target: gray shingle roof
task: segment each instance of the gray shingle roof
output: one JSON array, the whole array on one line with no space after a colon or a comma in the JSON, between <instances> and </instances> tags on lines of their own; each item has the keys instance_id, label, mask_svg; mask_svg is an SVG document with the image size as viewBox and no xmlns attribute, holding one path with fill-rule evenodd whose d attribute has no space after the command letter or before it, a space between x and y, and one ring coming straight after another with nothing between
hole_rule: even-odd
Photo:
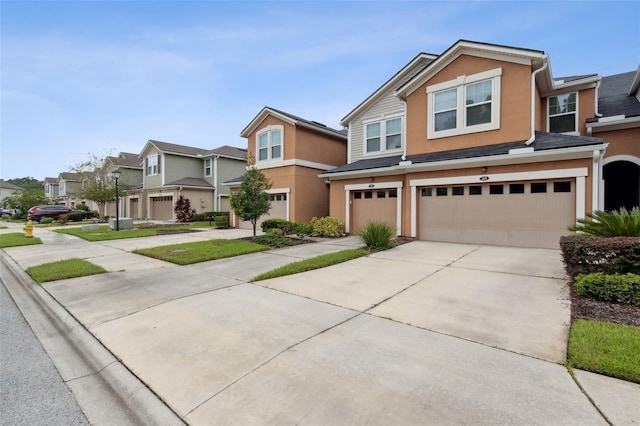
<instances>
[{"instance_id":1,"label":"gray shingle roof","mask_svg":"<svg viewBox=\"0 0 640 426\"><path fill-rule=\"evenodd\" d=\"M182 178L172 182L166 184L165 186L184 186L195 187L210 188L214 188L214 186L202 178L186 177L187 178Z\"/></svg>"},{"instance_id":2,"label":"gray shingle roof","mask_svg":"<svg viewBox=\"0 0 640 426\"><path fill-rule=\"evenodd\" d=\"M515 142L455 150L407 156L406 160L415 164L483 157L508 154L510 150L527 147L524 141ZM535 151L558 149L603 144L603 140L599 138L575 136L543 132L535 132L535 141L528 147L533 147ZM323 173L327 174L364 170L377 169L395 166L401 161L401 155L394 156L360 160L353 163L338 167Z\"/></svg>"},{"instance_id":3,"label":"gray shingle roof","mask_svg":"<svg viewBox=\"0 0 640 426\"><path fill-rule=\"evenodd\" d=\"M339 135L344 135L344 133L340 130L329 127L322 123L316 121L308 120L280 110L270 107L265 107L273 111L286 116L296 121L302 122L313 127L323 130L327 130L335 133Z\"/></svg>"},{"instance_id":4,"label":"gray shingle roof","mask_svg":"<svg viewBox=\"0 0 640 426\"><path fill-rule=\"evenodd\" d=\"M599 92L599 112L604 116L624 115L630 117L640 116L640 101L632 95L627 95L637 72L634 71L603 77Z\"/></svg>"},{"instance_id":5,"label":"gray shingle roof","mask_svg":"<svg viewBox=\"0 0 640 426\"><path fill-rule=\"evenodd\" d=\"M22 190L23 188L11 183L6 181L2 179L0 179L0 187L3 188L11 190Z\"/></svg>"},{"instance_id":6,"label":"gray shingle roof","mask_svg":"<svg viewBox=\"0 0 640 426\"><path fill-rule=\"evenodd\" d=\"M67 181L78 181L78 182L82 180L82 176L80 173L68 172L61 172L59 176L61 178Z\"/></svg>"},{"instance_id":7,"label":"gray shingle roof","mask_svg":"<svg viewBox=\"0 0 640 426\"><path fill-rule=\"evenodd\" d=\"M115 157L111 156L106 157L111 161L112 165L113 164L120 167L130 168L141 169L143 161L137 154L120 152L118 156Z\"/></svg>"},{"instance_id":8,"label":"gray shingle roof","mask_svg":"<svg viewBox=\"0 0 640 426\"><path fill-rule=\"evenodd\" d=\"M175 144L159 141L153 140L149 140L149 143L153 144L156 148L163 152L187 155L190 156L204 156L209 150L193 147Z\"/></svg>"},{"instance_id":9,"label":"gray shingle roof","mask_svg":"<svg viewBox=\"0 0 640 426\"><path fill-rule=\"evenodd\" d=\"M244 149L225 145L207 152L206 156L221 155L221 156L234 158L243 159L243 160L247 158L248 153L247 149Z\"/></svg>"}]
</instances>

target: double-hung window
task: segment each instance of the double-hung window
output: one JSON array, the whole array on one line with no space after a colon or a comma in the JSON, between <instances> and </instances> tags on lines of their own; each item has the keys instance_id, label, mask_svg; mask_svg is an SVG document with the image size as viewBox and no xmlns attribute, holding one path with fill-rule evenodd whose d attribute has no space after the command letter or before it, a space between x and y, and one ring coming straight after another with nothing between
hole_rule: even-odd
<instances>
[{"instance_id":1,"label":"double-hung window","mask_svg":"<svg viewBox=\"0 0 640 426\"><path fill-rule=\"evenodd\" d=\"M394 117L382 121L370 122L365 124L365 150L367 154L398 150L402 149L402 117Z\"/></svg>"},{"instance_id":2,"label":"double-hung window","mask_svg":"<svg viewBox=\"0 0 640 426\"><path fill-rule=\"evenodd\" d=\"M577 92L548 97L548 128L550 132L557 133L564 133L577 132Z\"/></svg>"},{"instance_id":3,"label":"double-hung window","mask_svg":"<svg viewBox=\"0 0 640 426\"><path fill-rule=\"evenodd\" d=\"M498 68L469 76L461 76L456 79L427 87L428 105L428 125L427 130L429 139L500 129L500 88L502 69Z\"/></svg>"},{"instance_id":4,"label":"double-hung window","mask_svg":"<svg viewBox=\"0 0 640 426\"><path fill-rule=\"evenodd\" d=\"M257 135L257 145L256 149L258 161L281 160L283 151L283 126L270 126L260 131Z\"/></svg>"},{"instance_id":5,"label":"double-hung window","mask_svg":"<svg viewBox=\"0 0 640 426\"><path fill-rule=\"evenodd\" d=\"M146 172L147 176L156 175L159 173L159 156L157 155L153 155L146 158Z\"/></svg>"},{"instance_id":6,"label":"double-hung window","mask_svg":"<svg viewBox=\"0 0 640 426\"><path fill-rule=\"evenodd\" d=\"M211 164L212 160L210 159L205 159L204 162L204 173L205 177L210 177L212 174L212 168Z\"/></svg>"}]
</instances>

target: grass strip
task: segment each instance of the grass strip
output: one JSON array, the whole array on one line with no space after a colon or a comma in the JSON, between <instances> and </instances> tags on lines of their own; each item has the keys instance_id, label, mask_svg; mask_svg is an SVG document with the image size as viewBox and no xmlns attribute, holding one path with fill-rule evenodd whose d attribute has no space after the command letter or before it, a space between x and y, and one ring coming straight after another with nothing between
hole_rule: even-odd
<instances>
[{"instance_id":1,"label":"grass strip","mask_svg":"<svg viewBox=\"0 0 640 426\"><path fill-rule=\"evenodd\" d=\"M42 241L38 238L34 237L30 238L25 237L25 233L21 233L10 233L0 234L0 248L12 247L29 245L42 244Z\"/></svg>"},{"instance_id":2,"label":"grass strip","mask_svg":"<svg viewBox=\"0 0 640 426\"><path fill-rule=\"evenodd\" d=\"M77 258L70 259L44 264L27 268L26 272L37 282L41 283L65 279L100 274L108 271L99 266L85 260Z\"/></svg>"},{"instance_id":3,"label":"grass strip","mask_svg":"<svg viewBox=\"0 0 640 426\"><path fill-rule=\"evenodd\" d=\"M210 228L207 222L192 222L192 223L181 225L171 225L163 227L137 228L126 230L115 231L110 229L108 225L100 225L97 230L86 230L81 227L66 228L56 229L54 232L73 235L91 242L144 237L155 236L167 231L172 231L189 229Z\"/></svg>"},{"instance_id":4,"label":"grass strip","mask_svg":"<svg viewBox=\"0 0 640 426\"><path fill-rule=\"evenodd\" d=\"M267 272L260 274L252 279L251 282L295 274L325 267L341 263L367 255L367 251L363 249L350 249L331 253L291 263Z\"/></svg>"},{"instance_id":5,"label":"grass strip","mask_svg":"<svg viewBox=\"0 0 640 426\"><path fill-rule=\"evenodd\" d=\"M640 384L640 328L599 321L579 320L572 324L570 332L568 350L568 362L571 367L611 376Z\"/></svg>"},{"instance_id":6,"label":"grass strip","mask_svg":"<svg viewBox=\"0 0 640 426\"><path fill-rule=\"evenodd\" d=\"M257 244L246 240L212 240L155 247L146 249L139 249L132 251L135 253L181 265L185 265L246 254L262 251L270 249L269 246Z\"/></svg>"}]
</instances>

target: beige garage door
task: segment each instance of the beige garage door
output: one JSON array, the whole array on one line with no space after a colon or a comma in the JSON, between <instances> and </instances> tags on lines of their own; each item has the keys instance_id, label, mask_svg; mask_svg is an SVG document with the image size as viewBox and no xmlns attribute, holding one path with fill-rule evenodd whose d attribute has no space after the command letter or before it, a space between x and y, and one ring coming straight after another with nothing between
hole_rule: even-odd
<instances>
[{"instance_id":1,"label":"beige garage door","mask_svg":"<svg viewBox=\"0 0 640 426\"><path fill-rule=\"evenodd\" d=\"M271 208L268 214L264 215L258 220L257 225L257 231L261 230L260 226L262 222L268 219L276 218L287 219L286 211L287 195L286 193L283 194L271 194ZM240 229L253 229L251 223L247 221L240 221Z\"/></svg>"},{"instance_id":2,"label":"beige garage door","mask_svg":"<svg viewBox=\"0 0 640 426\"><path fill-rule=\"evenodd\" d=\"M499 183L472 185L426 187L418 189L419 205L419 239L426 240L473 243L526 247L559 248L558 241L561 235L568 234L567 228L575 223L575 182L571 180L554 181Z\"/></svg>"},{"instance_id":3,"label":"beige garage door","mask_svg":"<svg viewBox=\"0 0 640 426\"><path fill-rule=\"evenodd\" d=\"M151 197L151 219L156 220L169 220L173 219L173 196L163 196L161 197Z\"/></svg>"},{"instance_id":4,"label":"beige garage door","mask_svg":"<svg viewBox=\"0 0 640 426\"><path fill-rule=\"evenodd\" d=\"M392 189L369 190L363 191L352 191L351 196L352 207L351 212L352 221L350 233L355 236L360 230L366 227L369 222L385 222L392 226L396 230L397 216L397 189Z\"/></svg>"}]
</instances>

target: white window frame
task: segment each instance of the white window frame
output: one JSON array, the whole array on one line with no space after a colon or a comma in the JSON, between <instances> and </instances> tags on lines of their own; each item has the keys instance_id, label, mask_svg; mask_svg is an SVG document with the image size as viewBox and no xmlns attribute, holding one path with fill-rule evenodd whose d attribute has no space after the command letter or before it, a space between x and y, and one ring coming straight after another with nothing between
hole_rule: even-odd
<instances>
[{"instance_id":1,"label":"white window frame","mask_svg":"<svg viewBox=\"0 0 640 426\"><path fill-rule=\"evenodd\" d=\"M146 157L146 159L145 163L146 167L145 171L147 176L154 176L159 174L159 158L160 156L156 154L157 155L150 155ZM154 160L152 164L152 159Z\"/></svg>"},{"instance_id":2,"label":"white window frame","mask_svg":"<svg viewBox=\"0 0 640 426\"><path fill-rule=\"evenodd\" d=\"M271 161L282 161L284 158L284 126L280 125L269 125L256 133L255 146L255 157L256 163L263 163ZM267 135L267 159L260 159L259 150L260 150L259 143L260 137L266 133ZM273 145L272 134L276 131L280 132L280 157L273 157L272 152L273 148L278 145Z\"/></svg>"},{"instance_id":3,"label":"white window frame","mask_svg":"<svg viewBox=\"0 0 640 426\"><path fill-rule=\"evenodd\" d=\"M207 177L211 177L212 175L212 159L210 158L206 159L204 159L204 176ZM208 163L208 167L207 165Z\"/></svg>"},{"instance_id":4,"label":"white window frame","mask_svg":"<svg viewBox=\"0 0 640 426\"><path fill-rule=\"evenodd\" d=\"M549 96L547 99L547 131L551 132L550 126L550 122L552 117L556 117L573 114L575 115L574 126L574 131L564 132L560 134L575 135L579 135L578 125L579 107L579 91L571 92L557 94L559 95ZM551 115L550 112L551 99L566 95L569 96L574 93L576 98L575 103L575 111L568 112Z\"/></svg>"},{"instance_id":5,"label":"white window frame","mask_svg":"<svg viewBox=\"0 0 640 426\"><path fill-rule=\"evenodd\" d=\"M461 76L456 79L430 86L426 89L428 99L427 114L427 139L434 139L500 129L501 82L502 68L497 68L468 76ZM484 80L488 80L492 82L491 107L491 121L487 123L466 126L467 112L467 106L465 100L465 95L466 87L470 85ZM437 131L435 129L435 94L456 88L457 101L456 108L456 128Z\"/></svg>"},{"instance_id":6,"label":"white window frame","mask_svg":"<svg viewBox=\"0 0 640 426\"><path fill-rule=\"evenodd\" d=\"M367 156L376 155L387 153L403 152L405 141L405 120L403 114L393 114L381 118L379 117L375 119L363 120L363 155ZM400 135L401 139L399 148L390 149L386 149L387 143L386 125L387 121L395 120L400 118ZM380 123L380 149L376 151L367 151L367 128L370 124Z\"/></svg>"}]
</instances>

